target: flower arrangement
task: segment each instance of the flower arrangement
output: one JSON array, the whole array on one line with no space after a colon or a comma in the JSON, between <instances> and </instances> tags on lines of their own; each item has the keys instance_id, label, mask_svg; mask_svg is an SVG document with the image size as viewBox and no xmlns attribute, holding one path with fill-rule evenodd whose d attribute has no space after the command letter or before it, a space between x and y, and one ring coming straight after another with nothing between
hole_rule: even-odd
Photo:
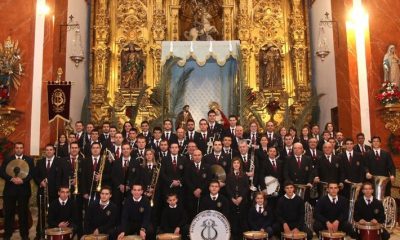
<instances>
[{"instance_id":1,"label":"flower arrangement","mask_svg":"<svg viewBox=\"0 0 400 240\"><path fill-rule=\"evenodd\" d=\"M0 138L0 165L4 160L5 158L11 154L13 150L14 144L6 138Z\"/></svg>"},{"instance_id":2,"label":"flower arrangement","mask_svg":"<svg viewBox=\"0 0 400 240\"><path fill-rule=\"evenodd\" d=\"M395 104L400 103L400 93L399 88L396 84L396 83L391 82L387 81L382 84L382 87L379 92L380 92L376 97L377 100L383 105L391 104Z\"/></svg>"}]
</instances>

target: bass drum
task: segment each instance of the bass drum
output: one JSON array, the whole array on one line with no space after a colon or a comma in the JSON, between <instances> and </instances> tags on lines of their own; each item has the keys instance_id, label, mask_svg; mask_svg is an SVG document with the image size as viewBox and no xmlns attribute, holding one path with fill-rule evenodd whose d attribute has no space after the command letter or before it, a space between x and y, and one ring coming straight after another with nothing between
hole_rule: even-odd
<instances>
[{"instance_id":1,"label":"bass drum","mask_svg":"<svg viewBox=\"0 0 400 240\"><path fill-rule=\"evenodd\" d=\"M82 236L81 240L108 240L108 235L104 234L89 234L91 235L86 235Z\"/></svg>"},{"instance_id":2,"label":"bass drum","mask_svg":"<svg viewBox=\"0 0 400 240\"><path fill-rule=\"evenodd\" d=\"M363 224L359 223L356 223L355 225L359 234L361 240L381 240L381 232L382 226L379 224L367 223Z\"/></svg>"},{"instance_id":3,"label":"bass drum","mask_svg":"<svg viewBox=\"0 0 400 240\"><path fill-rule=\"evenodd\" d=\"M230 226L228 221L224 215L217 211L211 210L208 210L198 213L191 223L189 232L190 234L190 239L196 240L199 239L212 239L225 240L229 240L231 236L231 231Z\"/></svg>"}]
</instances>

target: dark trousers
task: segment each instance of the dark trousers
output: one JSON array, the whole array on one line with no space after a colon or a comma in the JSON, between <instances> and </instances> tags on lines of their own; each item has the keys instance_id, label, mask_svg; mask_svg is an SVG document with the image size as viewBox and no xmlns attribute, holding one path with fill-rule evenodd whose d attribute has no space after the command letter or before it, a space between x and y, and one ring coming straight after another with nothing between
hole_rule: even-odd
<instances>
[{"instance_id":1,"label":"dark trousers","mask_svg":"<svg viewBox=\"0 0 400 240\"><path fill-rule=\"evenodd\" d=\"M4 238L10 238L12 235L14 230L13 228L15 217L15 213L18 212L19 226L20 234L22 239L27 238L29 234L28 223L29 207L28 205L30 196L16 195L18 196L9 196L5 195L3 204L4 206L4 215L5 220L4 225Z\"/></svg>"},{"instance_id":2,"label":"dark trousers","mask_svg":"<svg viewBox=\"0 0 400 240\"><path fill-rule=\"evenodd\" d=\"M77 210L77 220L76 233L79 239L82 237L83 233L84 226L83 225L83 215L84 203L83 198L81 194L77 194L77 195L72 194L71 197L71 198L75 203Z\"/></svg>"},{"instance_id":3,"label":"dark trousers","mask_svg":"<svg viewBox=\"0 0 400 240\"><path fill-rule=\"evenodd\" d=\"M44 237L45 235L45 229L47 225L46 219L47 221L47 215L45 219L45 211L46 213L48 209L45 203L44 202L44 197L42 189L44 188L40 188L41 191L38 191L36 199L38 207L38 219L36 227L36 236L40 237L38 236ZM49 195L48 203L46 204L50 204L50 203L58 198L58 196L53 194L54 195Z\"/></svg>"},{"instance_id":4,"label":"dark trousers","mask_svg":"<svg viewBox=\"0 0 400 240\"><path fill-rule=\"evenodd\" d=\"M346 221L347 222L340 222L339 225L338 230L341 231L345 232L348 235L353 238L357 238L357 234L354 230L351 224ZM314 231L319 235L320 231L327 230L326 224L318 221L315 221L313 227Z\"/></svg>"},{"instance_id":5,"label":"dark trousers","mask_svg":"<svg viewBox=\"0 0 400 240\"><path fill-rule=\"evenodd\" d=\"M233 240L239 240L243 239L243 232L247 231L248 227L247 223L248 211L247 212L248 206L247 208L248 203L247 202L243 202L237 206L231 202L230 205L230 214L229 218L231 227L232 237Z\"/></svg>"}]
</instances>

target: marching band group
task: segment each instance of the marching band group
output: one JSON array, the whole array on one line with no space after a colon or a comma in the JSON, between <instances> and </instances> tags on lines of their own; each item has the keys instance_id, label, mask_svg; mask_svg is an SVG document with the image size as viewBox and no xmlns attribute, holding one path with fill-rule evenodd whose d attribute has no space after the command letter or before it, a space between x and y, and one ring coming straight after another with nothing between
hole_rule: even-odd
<instances>
[{"instance_id":1,"label":"marching band group","mask_svg":"<svg viewBox=\"0 0 400 240\"><path fill-rule=\"evenodd\" d=\"M47 144L43 158L34 163L33 159L24 154L24 144L15 142L14 154L5 159L0 169L0 176L5 179L4 196L5 230L4 238L9 240L13 233L14 214L18 213L21 239L28 239L28 206L31 193L31 178L37 185L38 222L36 239L41 239L52 232L45 229L58 228L69 229L80 238L86 234L106 234L109 239L122 239L130 235L136 235L143 239L155 239L157 234L166 233L180 235L182 239L188 239L190 223L200 211L214 210L223 214L229 221L232 239L242 239L245 231L256 231L268 233L268 237L304 234L304 239L312 239L313 232L344 232L352 238L361 239L353 224L382 224L386 220L381 199L376 199L374 178L382 176L388 179L386 195L390 195L390 184L395 178L395 167L389 153L381 149L380 137L372 137L371 147L364 144L365 138L362 132L356 136L356 142L335 131L329 122L321 133L318 125L305 126L298 135L295 128L277 130L274 122L267 122L264 133L260 133L256 122L252 122L246 132L238 123L236 115L229 116L229 127L225 128L215 120L215 112L210 110L206 119L199 120L199 131L195 131L195 122L191 118L174 131L171 120L165 120L162 127L155 127L150 131L148 121L141 122L140 131L129 122L125 123L121 132L107 122L103 123L101 132L90 123L85 126L81 121L75 122L75 133L60 136L56 145ZM10 176L6 170L8 164L16 159L25 160L29 167L27 177ZM362 195L354 195L354 185L361 186ZM389 233L380 228L382 239L389 239Z\"/></svg>"}]
</instances>

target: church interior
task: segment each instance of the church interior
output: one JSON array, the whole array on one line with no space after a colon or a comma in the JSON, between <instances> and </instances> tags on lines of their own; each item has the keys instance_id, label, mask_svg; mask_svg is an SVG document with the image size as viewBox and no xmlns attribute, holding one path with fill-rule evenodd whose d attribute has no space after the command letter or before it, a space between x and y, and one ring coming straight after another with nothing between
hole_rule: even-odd
<instances>
[{"instance_id":1,"label":"church interior","mask_svg":"<svg viewBox=\"0 0 400 240\"><path fill-rule=\"evenodd\" d=\"M399 0L29 0L1 0L0 6L0 107L0 236L5 239L154 239L262 239L390 239L400 239L400 228L397 223L400 212L400 179L396 169L400 166L400 61L396 51L400 45ZM123 164L124 144L128 144L130 160L145 168L148 150L159 157L159 169L149 180L160 197L152 192L157 207L152 210L152 230L140 228L130 235L116 223L113 232L97 238L98 229L86 232L85 218L90 215L91 198L86 199L85 191L101 200L105 184L112 189L111 202L118 198L114 190L124 192L118 196L123 223L128 217L128 198L135 198L135 181L144 182L144 173L127 181L136 171L130 164L119 168L125 179L118 187L115 182L118 160ZM233 212L223 218L231 230L227 237L212 225L195 226L196 219L202 217L199 208L215 180L209 180L201 196L192 199L186 183L196 150L189 149L191 141L197 144L193 149L202 150L201 163L206 163L218 150L218 142L225 148L226 135L236 148L237 156L230 155L229 168L218 163L210 164L210 175L216 176L221 188L220 195L225 195ZM368 186L369 181L386 217L379 221L378 236L369 235L372 228L365 230L350 215L348 220L353 232L328 220L327 229L346 233L341 237L320 236L315 223L320 219L322 201L311 199L312 190L332 201L331 182L340 188L338 198L346 197L347 215L354 212L354 201L360 201ZM289 232L295 234L283 220L283 228L251 229L248 217L260 191L267 203L277 207L291 184L305 203L305 225L314 232L310 237L307 232L298 238L290 238ZM167 209L173 195L188 213L187 231L164 238L157 227L162 221L161 209ZM43 199L59 201L65 189L78 208L78 224L56 224L56 233L51 233L52 204L40 204ZM230 179L235 182L235 157L239 158L247 182L245 203L236 203L237 198L229 195ZM302 168L300 159L293 170L289 161L296 161L296 147L301 147L301 155L311 160L309 180L298 180L297 171ZM85 176L85 169L91 169L96 143L100 143L102 163L98 172L96 159L91 178ZM156 136L158 129L162 134L161 142L166 139L168 154L164 156ZM163 188L167 180L179 173L182 178L178 184ZM82 159L82 167L72 160L72 142L78 145L77 159ZM45 163L50 157L53 164L60 161L52 183L50 166ZM279 184L269 196L267 179L270 175ZM338 174L333 179L320 158L324 158ZM314 138L321 156L315 157L310 146ZM173 151L174 144L179 145L178 171ZM242 152L245 147L251 159L249 168ZM144 154L139 142L142 137L146 140ZM353 162L353 147L361 159ZM333 165L329 156L336 155L338 163ZM17 151L32 160L19 159ZM273 223L281 223L282 216L277 215ZM283 167L275 167L275 156ZM212 238L210 228L220 235ZM279 153L271 158L270 148ZM218 178L221 170L227 182ZM132 218L132 226L142 223ZM362 173L359 178L355 177L355 170ZM61 228L72 231L63 235ZM169 134L177 136L176 141L172 141ZM198 215L191 216L191 206ZM182 156L185 166L179 165ZM306 196L300 191L303 185ZM117 136L122 134L121 144ZM25 203L26 211L20 209Z\"/></svg>"}]
</instances>

